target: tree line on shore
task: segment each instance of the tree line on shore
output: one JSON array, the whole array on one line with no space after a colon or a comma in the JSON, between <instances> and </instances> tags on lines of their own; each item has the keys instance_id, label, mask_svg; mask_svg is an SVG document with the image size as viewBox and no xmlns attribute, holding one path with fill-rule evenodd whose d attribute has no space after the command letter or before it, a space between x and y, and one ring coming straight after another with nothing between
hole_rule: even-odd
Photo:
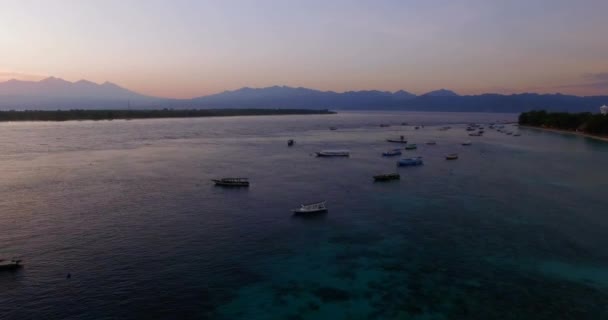
<instances>
[{"instance_id":1,"label":"tree line on shore","mask_svg":"<svg viewBox=\"0 0 608 320\"><path fill-rule=\"evenodd\" d=\"M126 119L176 118L205 117L240 116L269 115L294 115L317 114L331 114L335 112L327 110L289 109L169 109L147 110L91 110L76 109L72 110L57 110L53 111L33 110L17 111L13 110L7 111L0 111L0 121L57 121L80 120L103 120Z\"/></svg>"},{"instance_id":2,"label":"tree line on shore","mask_svg":"<svg viewBox=\"0 0 608 320\"><path fill-rule=\"evenodd\" d=\"M524 125L564 130L575 131L596 135L608 135L608 115L596 114L588 112L580 113L554 112L549 112L542 110L537 110L521 113L519 117L519 124Z\"/></svg>"}]
</instances>

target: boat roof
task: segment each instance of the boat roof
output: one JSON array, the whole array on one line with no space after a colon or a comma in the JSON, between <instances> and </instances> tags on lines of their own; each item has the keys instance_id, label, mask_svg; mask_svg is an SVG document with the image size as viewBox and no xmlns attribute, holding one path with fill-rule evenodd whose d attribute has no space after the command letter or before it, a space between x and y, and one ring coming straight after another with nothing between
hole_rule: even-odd
<instances>
[{"instance_id":1,"label":"boat roof","mask_svg":"<svg viewBox=\"0 0 608 320\"><path fill-rule=\"evenodd\" d=\"M313 203L303 204L301 206L305 207L307 206L318 205L326 203L325 199L324 201L317 202Z\"/></svg>"}]
</instances>

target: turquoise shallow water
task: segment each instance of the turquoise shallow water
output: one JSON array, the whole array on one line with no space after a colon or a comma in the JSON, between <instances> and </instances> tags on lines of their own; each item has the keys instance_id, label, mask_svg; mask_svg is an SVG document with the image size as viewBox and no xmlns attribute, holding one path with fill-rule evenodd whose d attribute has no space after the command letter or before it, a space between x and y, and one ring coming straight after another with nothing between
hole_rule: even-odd
<instances>
[{"instance_id":1,"label":"turquoise shallow water","mask_svg":"<svg viewBox=\"0 0 608 320\"><path fill-rule=\"evenodd\" d=\"M1 165L5 176L0 183L0 256L22 256L27 265L16 273L0 273L0 318L60 318L83 319L118 318L273 319L608 319L608 217L606 213L608 182L608 144L573 136L522 129L520 138L489 131L484 137L467 137L463 123L514 119L516 115L426 113L344 113L333 116L307 116L133 121L5 124L0 125ZM396 158L381 158L381 152L394 147L383 140L403 134L420 148L403 154L424 156L425 166L396 169ZM311 219L293 218L289 211L301 203L326 199L330 213ZM210 186L210 178L235 175L251 177L250 190L227 190ZM353 153L349 159L318 159L310 154L324 148L348 148ZM372 175L396 170L402 174L400 182L372 183ZM456 151L461 157L456 161L445 161L443 155ZM427 125L420 130L398 124L405 122ZM288 138L296 138L296 147L286 148ZM438 127L450 123L454 129L440 132ZM462 140L473 140L471 148L459 145ZM437 146L424 145L427 140L437 140ZM380 128L379 123L392 123L392 127Z\"/></svg>"}]
</instances>

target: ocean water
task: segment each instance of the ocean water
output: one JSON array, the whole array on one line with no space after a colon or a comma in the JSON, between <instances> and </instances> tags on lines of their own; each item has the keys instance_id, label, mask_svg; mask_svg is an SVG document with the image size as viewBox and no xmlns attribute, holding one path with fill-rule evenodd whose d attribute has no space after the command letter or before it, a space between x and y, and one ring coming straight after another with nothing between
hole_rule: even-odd
<instances>
[{"instance_id":1,"label":"ocean water","mask_svg":"<svg viewBox=\"0 0 608 320\"><path fill-rule=\"evenodd\" d=\"M516 114L430 113L349 113L319 116L289 116L48 123L0 123L0 257L22 257L26 266L15 272L0 272L0 319L544 319L608 319L608 144L574 136L523 129L519 138L488 130L484 137L467 137L464 122L515 121ZM396 158L382 158L380 153L396 146L383 140L403 135L419 148L403 154L424 156L424 167L396 168ZM289 211L303 203L326 199L329 213L312 218L294 218ZM250 189L224 189L212 186L212 177L242 176L251 178ZM312 153L325 148L351 149L351 158L314 158ZM372 175L398 171L402 180L388 183L372 183ZM444 154L456 152L461 156L457 161L444 161ZM285 146L289 138L297 140L294 148ZM469 148L459 145L464 139L474 142ZM440 132L438 127L449 124L454 129ZM424 145L427 140L437 140L437 146ZM392 127L380 128L379 123L391 123Z\"/></svg>"}]
</instances>

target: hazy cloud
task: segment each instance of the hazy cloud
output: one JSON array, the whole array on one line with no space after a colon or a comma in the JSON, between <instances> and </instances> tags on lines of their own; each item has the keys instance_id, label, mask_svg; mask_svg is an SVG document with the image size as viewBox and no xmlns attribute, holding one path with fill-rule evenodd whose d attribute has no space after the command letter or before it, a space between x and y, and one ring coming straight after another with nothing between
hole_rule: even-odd
<instances>
[{"instance_id":1,"label":"hazy cloud","mask_svg":"<svg viewBox=\"0 0 608 320\"><path fill-rule=\"evenodd\" d=\"M598 73L588 73L583 75L583 79L588 83L580 84L582 85L595 88L604 89L602 88L608 89L608 72L602 72Z\"/></svg>"},{"instance_id":2,"label":"hazy cloud","mask_svg":"<svg viewBox=\"0 0 608 320\"><path fill-rule=\"evenodd\" d=\"M534 87L526 88L530 91L547 92L578 92L584 95L608 95L608 72L600 72L596 73L585 73L580 75L577 80L566 84L547 87Z\"/></svg>"}]
</instances>

